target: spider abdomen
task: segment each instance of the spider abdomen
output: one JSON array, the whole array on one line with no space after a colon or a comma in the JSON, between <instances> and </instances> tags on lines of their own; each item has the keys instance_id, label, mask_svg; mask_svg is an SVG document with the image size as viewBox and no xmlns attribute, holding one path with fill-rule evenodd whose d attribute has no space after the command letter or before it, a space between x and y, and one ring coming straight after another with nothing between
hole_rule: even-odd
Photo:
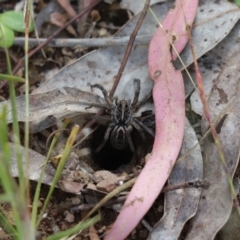
<instances>
[{"instance_id":1,"label":"spider abdomen","mask_svg":"<svg viewBox=\"0 0 240 240\"><path fill-rule=\"evenodd\" d=\"M124 126L120 126L116 125L112 131L110 137L110 141L112 145L115 149L121 150L125 149L128 145L128 141L126 135L126 130Z\"/></svg>"}]
</instances>

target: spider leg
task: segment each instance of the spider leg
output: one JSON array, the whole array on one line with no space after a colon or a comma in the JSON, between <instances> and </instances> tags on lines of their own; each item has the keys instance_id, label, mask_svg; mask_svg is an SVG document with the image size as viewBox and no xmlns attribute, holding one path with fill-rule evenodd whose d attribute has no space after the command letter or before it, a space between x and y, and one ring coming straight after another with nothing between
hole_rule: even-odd
<instances>
[{"instance_id":1,"label":"spider leg","mask_svg":"<svg viewBox=\"0 0 240 240\"><path fill-rule=\"evenodd\" d=\"M133 152L135 152L135 147L134 147L130 133L132 130L132 126L130 125L131 126L126 127L128 128L124 127L126 136L131 150Z\"/></svg>"},{"instance_id":2,"label":"spider leg","mask_svg":"<svg viewBox=\"0 0 240 240\"><path fill-rule=\"evenodd\" d=\"M95 85L91 85L91 88L97 88L101 90L107 103L109 104L107 105L112 105L113 103L110 98L106 90L102 85L98 84L93 84Z\"/></svg>"},{"instance_id":3,"label":"spider leg","mask_svg":"<svg viewBox=\"0 0 240 240\"><path fill-rule=\"evenodd\" d=\"M140 92L140 80L138 79L134 79L134 92L135 92L132 104L132 107L135 108L137 106Z\"/></svg>"},{"instance_id":4,"label":"spider leg","mask_svg":"<svg viewBox=\"0 0 240 240\"><path fill-rule=\"evenodd\" d=\"M132 125L139 133L141 137L143 142L142 147L143 145L143 150L144 156L147 152L147 144L144 143L146 143L146 139L144 134L141 128L141 127L137 122L133 121L132 124Z\"/></svg>"},{"instance_id":5,"label":"spider leg","mask_svg":"<svg viewBox=\"0 0 240 240\"><path fill-rule=\"evenodd\" d=\"M134 123L135 122L141 127L148 133L153 137L155 137L155 135L153 131L149 128L147 127L140 121L135 118L133 118Z\"/></svg>"},{"instance_id":6,"label":"spider leg","mask_svg":"<svg viewBox=\"0 0 240 240\"><path fill-rule=\"evenodd\" d=\"M102 142L97 148L95 151L98 152L103 148L109 138L109 136L114 126L113 124L109 124L109 125L104 135L104 138Z\"/></svg>"},{"instance_id":7,"label":"spider leg","mask_svg":"<svg viewBox=\"0 0 240 240\"><path fill-rule=\"evenodd\" d=\"M141 105L148 101L148 98L149 100L152 96L152 92L150 93L144 98L138 102L134 108L134 112L137 112Z\"/></svg>"},{"instance_id":8,"label":"spider leg","mask_svg":"<svg viewBox=\"0 0 240 240\"><path fill-rule=\"evenodd\" d=\"M133 122L131 123L134 128L138 131L143 141L143 143L144 143L146 139L144 134L141 128L136 122Z\"/></svg>"}]
</instances>

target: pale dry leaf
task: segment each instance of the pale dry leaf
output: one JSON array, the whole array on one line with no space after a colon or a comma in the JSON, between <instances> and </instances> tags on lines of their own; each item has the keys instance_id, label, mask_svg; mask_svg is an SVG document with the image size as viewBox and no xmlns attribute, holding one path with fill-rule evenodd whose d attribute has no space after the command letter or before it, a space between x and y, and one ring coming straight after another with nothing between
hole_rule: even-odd
<instances>
[{"instance_id":1,"label":"pale dry leaf","mask_svg":"<svg viewBox=\"0 0 240 240\"><path fill-rule=\"evenodd\" d=\"M218 76L218 77L215 81L208 98L208 102L211 116L213 119L213 122L224 109L226 113L228 111L229 111L228 107L231 101L237 98L239 90L240 70L240 52L236 52L228 58L228 59L224 65L222 65L222 69ZM206 132L208 128L208 124L206 120L202 121L202 127L204 132Z\"/></svg>"},{"instance_id":2,"label":"pale dry leaf","mask_svg":"<svg viewBox=\"0 0 240 240\"><path fill-rule=\"evenodd\" d=\"M81 58L74 63L64 68L57 74L34 91L37 92L48 91L56 87L68 86L77 88L86 91L90 91L89 83L93 84L98 83L103 85L109 92L112 86L114 78L116 75L126 47L115 46L117 47L107 47L89 54ZM224 1L219 4L214 1L206 1L201 0L198 12L193 28L192 34L194 47L199 56L201 56L223 39L234 25L239 17L240 13L239 9L231 3ZM140 94L140 99L149 94L152 87L152 82L149 77L147 70L147 45L138 45L133 50L116 92L116 96L122 98L131 99L133 91L133 86L132 82L134 78L140 78L142 90ZM156 29L156 22L151 14L148 13L138 34L140 36L152 36ZM160 21L169 8L173 5L174 1L168 1L164 3L152 6L152 10L158 17ZM117 35L118 37L127 36L131 34L136 23L139 15L136 15L127 23ZM184 54L183 58L184 62L188 64L192 63L191 55ZM187 78L185 90L186 88L188 93L193 89ZM206 36L210 39L214 39L214 41L205 41ZM94 93L99 94L98 90L94 90ZM212 26L216 27L212 32ZM209 14L209 9L213 11ZM181 65L178 66L183 69ZM225 22L228 24L223 24Z\"/></svg>"},{"instance_id":3,"label":"pale dry leaf","mask_svg":"<svg viewBox=\"0 0 240 240\"><path fill-rule=\"evenodd\" d=\"M29 163L27 167L26 164L26 159L23 157L25 156L24 151L25 151L24 147L20 146L19 147L21 154L22 152L21 156L23 156L22 160L23 164L23 168L28 179L35 181L38 181L41 173L41 171L45 163L46 159L46 157L30 149L28 149ZM11 159L10 170L11 176L16 177L20 176L19 175L16 156L16 147L13 143L9 143L11 148L11 154L12 152ZM49 185L51 185L55 173L55 169L50 165L48 164L45 171L44 172L42 180L42 183Z\"/></svg>"},{"instance_id":4,"label":"pale dry leaf","mask_svg":"<svg viewBox=\"0 0 240 240\"><path fill-rule=\"evenodd\" d=\"M199 57L198 61L199 70L203 79L204 91L207 98L209 94L215 81L220 73L223 62L224 57L219 58L217 53L215 51L214 49L210 51L200 58ZM199 92L195 90L191 95L190 99L191 103L191 109L196 113L200 115L204 114L203 113L203 107L202 102L199 95ZM189 84L188 75L187 77L185 73L185 78L188 85L191 85ZM191 72L193 73L191 74L193 79L195 78L195 72ZM193 90L193 85L191 84L192 87L189 87L189 92Z\"/></svg>"},{"instance_id":5,"label":"pale dry leaf","mask_svg":"<svg viewBox=\"0 0 240 240\"><path fill-rule=\"evenodd\" d=\"M197 14L192 30L192 43L194 47L195 53L197 59L217 45L221 41L227 36L240 17L240 9L234 4L224 0L222 1L217 1L201 0L199 2L199 6ZM187 45L181 54L181 57L186 66L188 66L193 62L193 58L189 44ZM183 66L178 59L174 65L179 69L183 69Z\"/></svg>"},{"instance_id":6,"label":"pale dry leaf","mask_svg":"<svg viewBox=\"0 0 240 240\"><path fill-rule=\"evenodd\" d=\"M67 86L75 87L84 91L91 91L89 84L102 84L108 92L111 90L114 80L120 66L125 50L126 46L110 46L90 53L81 58L74 63L64 68L58 73L34 91L37 92L48 91L56 87L56 81L58 87ZM133 49L122 77L115 94L120 99L131 99L134 93L133 84L133 79L137 78L141 80L141 86L140 99L144 98L151 92L153 84L149 77L147 66L147 61L148 45L138 45ZM152 35L156 29L156 23L151 14L148 13L139 31L138 35ZM135 26L139 16L135 16L118 34L117 36L129 36L132 32ZM171 5L169 4L162 7L156 5L156 10L159 17L163 17ZM97 89L93 89L93 92L102 96L100 91Z\"/></svg>"},{"instance_id":7,"label":"pale dry leaf","mask_svg":"<svg viewBox=\"0 0 240 240\"><path fill-rule=\"evenodd\" d=\"M59 27L63 27L65 25L68 20L68 16L65 14L59 13L57 12L53 12L55 13L50 14L50 22L55 25ZM77 34L74 28L70 25L65 29L69 32L69 33L76 37L77 37Z\"/></svg>"},{"instance_id":8,"label":"pale dry leaf","mask_svg":"<svg viewBox=\"0 0 240 240\"><path fill-rule=\"evenodd\" d=\"M226 222L228 219L231 212L233 203L229 187L228 177L219 159L218 153L214 142L211 136L210 136L205 139L203 146L204 159L204 177L207 178L210 183L209 189L203 190L197 214L190 222L190 229L186 238L186 240L214 239L217 233ZM223 69L215 83L209 97L208 102L213 122L223 110L225 114L223 120L217 129L230 176L233 176L235 170L239 160L240 138L239 139L240 125L240 96L239 87L240 79L239 75L240 71L239 51L231 56L227 63L223 67ZM203 132L207 132L208 126L208 122L204 119L202 123ZM231 102L231 107L228 106Z\"/></svg>"},{"instance_id":9,"label":"pale dry leaf","mask_svg":"<svg viewBox=\"0 0 240 240\"><path fill-rule=\"evenodd\" d=\"M222 240L227 240L225 239L232 240L238 240L238 239L240 235L240 227L239 229L240 223L240 217L239 215L236 207L233 207L232 211L227 223L224 226L219 232L217 235L217 239Z\"/></svg>"},{"instance_id":10,"label":"pale dry leaf","mask_svg":"<svg viewBox=\"0 0 240 240\"><path fill-rule=\"evenodd\" d=\"M50 15L54 12L64 13L62 8L58 3L57 1L52 0L38 13L36 18L35 21L36 29L39 35L41 32L42 26L45 22L49 22L50 20Z\"/></svg>"},{"instance_id":11,"label":"pale dry leaf","mask_svg":"<svg viewBox=\"0 0 240 240\"><path fill-rule=\"evenodd\" d=\"M76 16L77 14L73 7L72 6L69 2L70 1L62 0L58 0L58 2L61 6L62 8L66 10L66 11L72 18Z\"/></svg>"},{"instance_id":12,"label":"pale dry leaf","mask_svg":"<svg viewBox=\"0 0 240 240\"><path fill-rule=\"evenodd\" d=\"M127 9L133 12L135 15L142 11L142 10L144 6L144 1L128 0L122 0L120 4L120 7L123 9ZM168 1L166 0L151 0L151 5L158 3Z\"/></svg>"},{"instance_id":13,"label":"pale dry leaf","mask_svg":"<svg viewBox=\"0 0 240 240\"><path fill-rule=\"evenodd\" d=\"M165 194L164 215L160 221L155 225L148 238L150 240L166 239L171 240L177 240L186 222L193 216L194 216L198 208L198 205L201 193L201 189L191 188L186 188L167 192ZM200 146L196 144L199 142L193 129L187 119L186 120L185 129L183 143L180 155L180 157L184 155L191 149L190 153L186 155L184 159L177 161L174 167L168 180L168 184L171 185L188 182L196 178L203 179L203 165L201 151ZM197 145L196 148L192 149L195 145Z\"/></svg>"},{"instance_id":14,"label":"pale dry leaf","mask_svg":"<svg viewBox=\"0 0 240 240\"><path fill-rule=\"evenodd\" d=\"M32 129L32 133L33 132L39 131L52 125L57 123L57 119L75 115L83 113L83 114L87 114L96 113L100 108L95 106L89 107L93 104L104 104L106 100L94 94L76 89L67 87L59 89L54 89L54 90L37 94L30 94L29 122L40 122L40 125L36 124ZM23 122L25 121L25 96L18 96L17 99L18 121ZM8 109L7 120L9 123L12 122L11 105L10 101L0 103L0 108L6 104Z\"/></svg>"},{"instance_id":15,"label":"pale dry leaf","mask_svg":"<svg viewBox=\"0 0 240 240\"><path fill-rule=\"evenodd\" d=\"M240 22L238 22L231 31L226 38L221 41L217 46L213 48L210 52L206 53L200 64L200 71L203 79L204 85L205 95L208 97L210 93L215 80L216 80L221 69L224 63L228 61L229 57L236 52L240 52L240 44L239 40L240 36ZM200 115L203 113L201 99L200 101L199 94L195 91L191 96L191 102L192 110Z\"/></svg>"}]
</instances>

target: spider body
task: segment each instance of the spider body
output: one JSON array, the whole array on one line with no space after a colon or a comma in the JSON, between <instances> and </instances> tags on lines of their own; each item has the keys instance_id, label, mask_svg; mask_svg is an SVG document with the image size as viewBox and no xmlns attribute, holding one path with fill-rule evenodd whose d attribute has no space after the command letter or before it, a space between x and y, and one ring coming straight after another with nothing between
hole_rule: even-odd
<instances>
[{"instance_id":1,"label":"spider body","mask_svg":"<svg viewBox=\"0 0 240 240\"><path fill-rule=\"evenodd\" d=\"M151 130L144 126L144 124L132 115L138 111L139 107L142 103L146 101L146 99L140 102L138 102L140 91L140 79L134 79L134 84L135 92L133 100L126 100L124 99L120 100L116 97L111 100L106 91L104 87L99 84L92 85L91 88L97 88L101 90L104 96L107 105L103 107L107 109L106 110L107 117L110 121L110 122L104 136L103 142L100 145L96 150L96 153L100 151L106 143L109 138L111 143L111 144L115 149L122 150L126 148L129 144L131 151L135 152L135 149L131 137L131 133L134 128L138 131L143 141L145 141L145 136L142 130L142 128L154 137L154 135Z\"/></svg>"},{"instance_id":2,"label":"spider body","mask_svg":"<svg viewBox=\"0 0 240 240\"><path fill-rule=\"evenodd\" d=\"M113 147L120 150L124 149L127 147L128 143L126 132L127 130L130 134L132 130L131 122L132 123L132 113L130 101L123 100L119 101L117 100L119 99L115 99L115 103L112 110L111 111L111 122L109 126L112 130L110 136L110 141Z\"/></svg>"}]
</instances>

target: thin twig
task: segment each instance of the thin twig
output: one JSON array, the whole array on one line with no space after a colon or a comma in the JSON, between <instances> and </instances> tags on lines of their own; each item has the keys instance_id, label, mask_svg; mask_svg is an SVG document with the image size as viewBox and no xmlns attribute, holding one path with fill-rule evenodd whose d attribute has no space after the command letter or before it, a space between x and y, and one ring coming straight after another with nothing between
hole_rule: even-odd
<instances>
[{"instance_id":1,"label":"thin twig","mask_svg":"<svg viewBox=\"0 0 240 240\"><path fill-rule=\"evenodd\" d=\"M135 28L130 36L130 37L126 50L117 75L115 79L114 83L109 95L110 97L111 98L112 98L118 85L123 72L126 65L128 59L130 55L134 42L138 32L147 13L150 5L150 1L152 0L146 0L143 10L135 27Z\"/></svg>"},{"instance_id":2,"label":"thin twig","mask_svg":"<svg viewBox=\"0 0 240 240\"><path fill-rule=\"evenodd\" d=\"M96 126L93 130L92 130L82 138L82 139L72 146L72 148L74 148L81 144L84 140L88 138L97 128Z\"/></svg>"},{"instance_id":3,"label":"thin twig","mask_svg":"<svg viewBox=\"0 0 240 240\"><path fill-rule=\"evenodd\" d=\"M79 39L72 39L70 38L66 39L62 39L56 38L47 43L48 46L53 47L59 48L62 47L92 47L100 47L113 46L117 46L126 45L129 41L130 37L129 36L126 36L122 37L101 38L93 38L87 39L89 38ZM136 36L136 38L134 42L134 45L139 44L147 44L149 43L152 36ZM29 45L32 47L36 46L40 43L45 43L47 40L47 38L42 38L38 39L34 38L29 38ZM25 45L24 44L25 38L23 37L16 37L14 41L14 45L21 46Z\"/></svg>"},{"instance_id":4,"label":"thin twig","mask_svg":"<svg viewBox=\"0 0 240 240\"><path fill-rule=\"evenodd\" d=\"M187 182L171 185L168 185L163 188L162 192L167 192L179 189L190 188L199 188L208 189L210 185L210 183L206 180L208 179L197 179Z\"/></svg>"},{"instance_id":5,"label":"thin twig","mask_svg":"<svg viewBox=\"0 0 240 240\"><path fill-rule=\"evenodd\" d=\"M210 185L210 183L205 179L196 179L191 181L178 184L170 185L165 186L162 191L163 192L167 192L179 189L192 188L199 188L208 189ZM86 203L88 204L83 204L75 206L72 207L71 210L72 213L81 212L79 211L87 210L91 209L96 206L96 203ZM126 200L127 196L121 196L110 200L106 202L101 206L106 207L110 207L115 204L124 202Z\"/></svg>"},{"instance_id":6,"label":"thin twig","mask_svg":"<svg viewBox=\"0 0 240 240\"><path fill-rule=\"evenodd\" d=\"M146 229L150 232L151 232L153 228L152 228L148 222L147 222L144 218L141 222Z\"/></svg>"},{"instance_id":7,"label":"thin twig","mask_svg":"<svg viewBox=\"0 0 240 240\"><path fill-rule=\"evenodd\" d=\"M91 209L96 206L96 203L89 203L85 204L85 203L80 205L74 206L71 208L71 212L74 213L82 211ZM108 208L113 206L113 205L118 203L122 203L126 200L127 196L121 196L110 200L103 205L104 207L108 207Z\"/></svg>"},{"instance_id":8,"label":"thin twig","mask_svg":"<svg viewBox=\"0 0 240 240\"><path fill-rule=\"evenodd\" d=\"M95 2L90 5L81 12L75 17L73 18L62 27L60 28L51 36L43 43L41 44L30 52L28 54L28 58L30 58L32 56L43 47L46 45L54 38L63 30L69 26L69 25L82 16L88 11L92 8L96 6L100 1L101 0L96 0ZM24 62L24 58L22 58L16 66L13 71L13 74L17 74L16 73L23 64ZM7 82L5 81L0 83L0 90Z\"/></svg>"}]
</instances>

